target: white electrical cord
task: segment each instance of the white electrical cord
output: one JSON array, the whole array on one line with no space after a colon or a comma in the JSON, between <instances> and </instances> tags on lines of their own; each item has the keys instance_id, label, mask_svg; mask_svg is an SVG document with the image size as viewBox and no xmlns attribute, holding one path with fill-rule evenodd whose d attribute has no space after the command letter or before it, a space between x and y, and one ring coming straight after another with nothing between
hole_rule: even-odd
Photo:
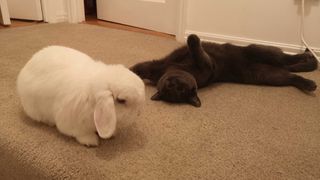
<instances>
[{"instance_id":1,"label":"white electrical cord","mask_svg":"<svg viewBox=\"0 0 320 180\"><path fill-rule=\"evenodd\" d=\"M306 41L304 37L304 24L305 8L305 1L303 0L301 0L301 18L300 31L301 39L303 43L306 47L309 51L310 49L310 51L316 59L320 62L320 60L315 53L310 47Z\"/></svg>"}]
</instances>

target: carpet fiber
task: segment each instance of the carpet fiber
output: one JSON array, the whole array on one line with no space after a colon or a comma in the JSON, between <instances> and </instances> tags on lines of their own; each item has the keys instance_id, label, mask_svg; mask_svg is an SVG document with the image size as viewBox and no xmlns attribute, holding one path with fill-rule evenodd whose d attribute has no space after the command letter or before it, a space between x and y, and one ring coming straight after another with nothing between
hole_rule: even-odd
<instances>
[{"instance_id":1,"label":"carpet fiber","mask_svg":"<svg viewBox=\"0 0 320 180\"><path fill-rule=\"evenodd\" d=\"M226 83L213 85L198 92L203 104L201 108L195 108L189 105L177 105L153 101L149 99L155 91L155 87L147 86L146 91L147 100L145 108L139 119L129 125L124 122L120 122L116 137L110 140L103 140L98 148L86 148L73 139L62 135L54 128L30 120L23 114L15 89L15 83L18 72L35 52L47 45L62 45L71 47L86 53L95 59L101 60L107 63L119 63L130 66L138 62L162 57L181 44L173 40L144 34L123 31L82 24L45 24L34 26L0 30L0 179L61 179L66 178L95 179L320 179L320 89L316 90L314 94L308 95L292 87L278 87L256 86ZM300 74L306 77L312 79L320 85L320 71Z\"/></svg>"}]
</instances>

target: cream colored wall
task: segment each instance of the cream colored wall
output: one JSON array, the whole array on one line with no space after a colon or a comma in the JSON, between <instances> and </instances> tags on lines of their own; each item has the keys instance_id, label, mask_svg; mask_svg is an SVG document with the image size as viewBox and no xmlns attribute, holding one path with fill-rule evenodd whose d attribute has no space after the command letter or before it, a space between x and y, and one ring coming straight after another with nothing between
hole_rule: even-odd
<instances>
[{"instance_id":1,"label":"cream colored wall","mask_svg":"<svg viewBox=\"0 0 320 180\"><path fill-rule=\"evenodd\" d=\"M187 5L186 30L187 34L193 33L197 33L205 39L222 42L226 41L240 44L257 43L272 45L278 45L288 51L296 51L302 44L300 38L300 21L301 11L300 0L188 0ZM305 31L305 36L310 45L320 49L320 0L306 0Z\"/></svg>"}]
</instances>

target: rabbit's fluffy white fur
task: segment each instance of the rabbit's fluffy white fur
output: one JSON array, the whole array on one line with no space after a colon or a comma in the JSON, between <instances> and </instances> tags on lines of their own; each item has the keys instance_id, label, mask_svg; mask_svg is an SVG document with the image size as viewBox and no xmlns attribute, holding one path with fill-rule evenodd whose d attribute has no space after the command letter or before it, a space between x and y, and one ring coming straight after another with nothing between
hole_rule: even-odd
<instances>
[{"instance_id":1,"label":"rabbit's fluffy white fur","mask_svg":"<svg viewBox=\"0 0 320 180\"><path fill-rule=\"evenodd\" d=\"M136 75L122 65L107 65L99 61L95 61L86 54L70 48L59 46L49 46L37 52L23 68L19 74L17 80L17 90L24 110L28 116L34 120L43 122L50 125L55 125L60 132L66 135L74 137L82 144L90 146L97 146L99 142L98 134L101 138L109 138L115 133L117 120L131 116L140 110L145 101L145 89L143 81Z\"/></svg>"}]
</instances>

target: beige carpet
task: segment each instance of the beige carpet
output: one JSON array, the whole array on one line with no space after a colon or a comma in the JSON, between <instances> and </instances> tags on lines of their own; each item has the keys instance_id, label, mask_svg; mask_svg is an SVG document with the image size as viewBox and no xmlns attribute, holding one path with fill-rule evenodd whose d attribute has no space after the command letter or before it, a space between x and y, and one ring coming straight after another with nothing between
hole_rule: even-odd
<instances>
[{"instance_id":1,"label":"beige carpet","mask_svg":"<svg viewBox=\"0 0 320 180\"><path fill-rule=\"evenodd\" d=\"M180 45L173 40L142 34L110 29L89 25L75 25L63 24L49 25L45 24L0 31L0 179L61 179L65 178L84 179L252 179L320 179L320 89L313 95L307 95L292 87L269 87L232 84L217 84L200 91L199 95L202 100L202 108L197 108L187 105L175 105L148 100L155 91L154 87L146 87L147 105L140 119L129 126L125 121L119 126L118 133L114 139L102 142L98 148L86 148L75 141L62 135L54 128L30 121L22 112L15 90L15 82L17 74L34 52L47 45L63 45L75 48L107 63L122 63L129 66L142 61L161 57ZM316 81L320 86L320 71L301 74Z\"/></svg>"}]
</instances>

